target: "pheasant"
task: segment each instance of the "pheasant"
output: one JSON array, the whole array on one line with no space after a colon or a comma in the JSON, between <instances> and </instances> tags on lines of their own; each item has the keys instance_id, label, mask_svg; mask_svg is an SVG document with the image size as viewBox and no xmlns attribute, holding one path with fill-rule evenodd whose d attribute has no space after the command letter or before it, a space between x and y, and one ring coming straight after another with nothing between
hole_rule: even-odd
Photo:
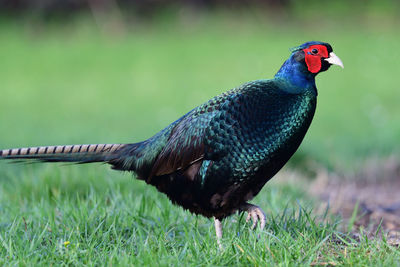
<instances>
[{"instance_id":1,"label":"pheasant","mask_svg":"<svg viewBox=\"0 0 400 267\"><path fill-rule=\"evenodd\" d=\"M262 188L284 165L297 150L305 135L313 118L316 107L317 93L315 78L318 73L328 70L334 64L343 67L343 63L333 52L332 47L328 43L311 41L303 44L293 49L289 58L284 63L273 79L267 79L251 81L213 98L192 110L153 136L142 142L127 144L101 144L48 146L0 150L0 159L34 160L45 162L69 162L82 163L105 162L111 165L113 169L133 172L137 178L156 187L159 191L167 195L173 203L179 205L193 213L214 218L217 241L221 247L222 229L221 220L238 211L248 212L247 220L252 219L254 229L259 223L261 230L266 225L266 217L261 208L248 202L262 190Z\"/></svg>"}]
</instances>

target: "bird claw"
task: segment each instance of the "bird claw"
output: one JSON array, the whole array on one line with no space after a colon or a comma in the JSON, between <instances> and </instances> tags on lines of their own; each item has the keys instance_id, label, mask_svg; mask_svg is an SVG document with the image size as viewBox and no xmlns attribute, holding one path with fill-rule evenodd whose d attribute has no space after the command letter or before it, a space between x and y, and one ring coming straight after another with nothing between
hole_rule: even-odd
<instances>
[{"instance_id":1,"label":"bird claw","mask_svg":"<svg viewBox=\"0 0 400 267\"><path fill-rule=\"evenodd\" d=\"M247 218L246 219L246 223L250 221L250 219L251 219L253 223L251 227L252 230L254 230L259 222L260 222L260 226L261 230L264 229L266 222L266 216L263 210L259 207L255 205L249 204L247 202L247 204L241 207L241 210L248 212Z\"/></svg>"}]
</instances>

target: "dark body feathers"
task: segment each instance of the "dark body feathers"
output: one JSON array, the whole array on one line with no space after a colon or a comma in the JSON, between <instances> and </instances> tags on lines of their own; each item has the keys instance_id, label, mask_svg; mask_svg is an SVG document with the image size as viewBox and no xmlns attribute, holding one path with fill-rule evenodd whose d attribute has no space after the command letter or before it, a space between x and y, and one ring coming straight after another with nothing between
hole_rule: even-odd
<instances>
[{"instance_id":1,"label":"dark body feathers","mask_svg":"<svg viewBox=\"0 0 400 267\"><path fill-rule=\"evenodd\" d=\"M110 162L118 169L129 170L138 173L139 178L157 187L158 190L164 193L174 202L195 213L210 217L224 218L237 210L239 206L254 197L263 186L288 160L298 148L311 122L316 106L316 91L312 90L296 93L285 90L286 83L279 79L250 82L221 95L194 109L156 135L144 142L127 146L122 154L130 155Z\"/></svg>"}]
</instances>

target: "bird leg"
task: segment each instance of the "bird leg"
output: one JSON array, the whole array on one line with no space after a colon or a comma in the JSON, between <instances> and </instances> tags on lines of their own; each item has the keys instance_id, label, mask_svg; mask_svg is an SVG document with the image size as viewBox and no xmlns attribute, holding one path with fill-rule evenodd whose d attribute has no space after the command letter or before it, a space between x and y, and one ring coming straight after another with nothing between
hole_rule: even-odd
<instances>
[{"instance_id":1,"label":"bird leg","mask_svg":"<svg viewBox=\"0 0 400 267\"><path fill-rule=\"evenodd\" d=\"M222 236L222 225L220 220L216 218L214 218L215 228L216 233L217 241L219 248L220 249L222 250L222 246L221 242Z\"/></svg>"},{"instance_id":2,"label":"bird leg","mask_svg":"<svg viewBox=\"0 0 400 267\"><path fill-rule=\"evenodd\" d=\"M260 222L260 226L261 230L265 227L266 221L266 216L264 212L261 208L257 206L252 204L247 203L243 205L240 208L241 211L245 211L249 214L248 215L246 219L246 222L250 222L249 221L251 217L253 223L251 229L254 230L257 225L258 222Z\"/></svg>"}]
</instances>

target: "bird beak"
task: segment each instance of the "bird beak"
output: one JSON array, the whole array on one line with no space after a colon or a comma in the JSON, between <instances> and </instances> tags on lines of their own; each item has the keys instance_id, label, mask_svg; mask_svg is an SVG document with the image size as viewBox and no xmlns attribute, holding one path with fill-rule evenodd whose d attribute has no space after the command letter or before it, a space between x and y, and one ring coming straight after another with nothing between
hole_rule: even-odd
<instances>
[{"instance_id":1,"label":"bird beak","mask_svg":"<svg viewBox=\"0 0 400 267\"><path fill-rule=\"evenodd\" d=\"M344 68L344 66L341 60L337 55L332 52L329 54L329 58L323 59L325 60L331 64L337 65L341 67L342 68Z\"/></svg>"}]
</instances>

